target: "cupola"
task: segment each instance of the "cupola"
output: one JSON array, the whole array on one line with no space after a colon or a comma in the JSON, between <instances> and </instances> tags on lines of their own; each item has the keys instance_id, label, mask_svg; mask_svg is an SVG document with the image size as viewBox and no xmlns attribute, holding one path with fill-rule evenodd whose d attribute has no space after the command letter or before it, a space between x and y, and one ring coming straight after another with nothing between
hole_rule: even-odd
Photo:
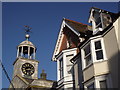
<instances>
[{"instance_id":1,"label":"cupola","mask_svg":"<svg viewBox=\"0 0 120 90\"><path fill-rule=\"evenodd\" d=\"M35 59L36 49L35 45L31 42L29 41L30 35L29 34L30 30L29 32L29 28L30 27L26 26L28 28L26 32L25 39L26 37L26 40L20 43L17 47L17 58L22 58L31 59Z\"/></svg>"}]
</instances>

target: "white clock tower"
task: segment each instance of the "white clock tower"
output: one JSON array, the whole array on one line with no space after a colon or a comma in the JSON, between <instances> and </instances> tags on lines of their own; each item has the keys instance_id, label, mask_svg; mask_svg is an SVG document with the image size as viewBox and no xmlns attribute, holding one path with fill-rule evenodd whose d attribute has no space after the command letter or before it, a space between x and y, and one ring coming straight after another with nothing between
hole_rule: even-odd
<instances>
[{"instance_id":1,"label":"white clock tower","mask_svg":"<svg viewBox=\"0 0 120 90\"><path fill-rule=\"evenodd\" d=\"M12 87L13 90L17 90L18 88L24 90L31 90L43 88L56 88L56 82L52 80L47 80L47 76L46 75L48 74L44 73L44 70L41 74L41 76L42 77L38 78L38 64L39 62L37 61L35 57L36 57L36 49L35 45L31 42L29 41L30 35L29 36L30 28L29 26L24 26L28 29L25 29L26 33L25 37L26 39L26 40L20 43L17 47L17 57L13 64L14 66L13 75L11 83L9 87L10 89L11 90Z\"/></svg>"},{"instance_id":2,"label":"white clock tower","mask_svg":"<svg viewBox=\"0 0 120 90\"><path fill-rule=\"evenodd\" d=\"M14 69L13 78L17 75L18 75L25 78L36 79L38 78L38 63L39 63L36 59L35 61L36 48L33 43L29 41L30 34L29 36L28 32L25 37L26 37L26 40L20 43L21 44L17 46L17 58L13 64L14 65Z\"/></svg>"}]
</instances>

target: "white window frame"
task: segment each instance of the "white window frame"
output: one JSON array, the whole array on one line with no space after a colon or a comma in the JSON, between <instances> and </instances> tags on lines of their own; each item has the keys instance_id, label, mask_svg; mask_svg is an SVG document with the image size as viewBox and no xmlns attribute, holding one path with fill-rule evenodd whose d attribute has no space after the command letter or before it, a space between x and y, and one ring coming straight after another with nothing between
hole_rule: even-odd
<instances>
[{"instance_id":1,"label":"white window frame","mask_svg":"<svg viewBox=\"0 0 120 90\"><path fill-rule=\"evenodd\" d=\"M91 45L92 47L91 42L92 41L88 42L88 44L84 46L81 50L81 54L82 62L82 69L86 68L87 67L92 64L93 61L92 56L92 52ZM83 50L89 45L90 45L90 49L91 57L91 62L86 66L85 51Z\"/></svg>"},{"instance_id":2,"label":"white window frame","mask_svg":"<svg viewBox=\"0 0 120 90\"><path fill-rule=\"evenodd\" d=\"M98 27L101 23L102 27L103 30L104 24L103 26L103 21L102 12L100 12L100 16L99 16L101 21L98 25L97 24L95 28L99 28ZM96 23L95 22L95 24L96 24Z\"/></svg>"},{"instance_id":3,"label":"white window frame","mask_svg":"<svg viewBox=\"0 0 120 90\"><path fill-rule=\"evenodd\" d=\"M102 31L103 29L103 23L102 12L98 12L100 13L100 16L99 17L101 22L98 24L97 25L94 19L90 21L92 21L93 30L93 34L95 34L99 31ZM98 27L101 23L102 27L100 28Z\"/></svg>"},{"instance_id":4,"label":"white window frame","mask_svg":"<svg viewBox=\"0 0 120 90\"><path fill-rule=\"evenodd\" d=\"M61 80L62 78L60 78L60 60L63 58L63 55L60 55L59 58L57 59L57 76L58 78L57 78L57 81ZM64 64L64 60L63 60L63 64ZM64 66L63 66L63 69L64 69ZM64 72L63 72L64 75ZM63 71L65 71L63 70ZM64 77L64 76L63 76Z\"/></svg>"},{"instance_id":5,"label":"white window frame","mask_svg":"<svg viewBox=\"0 0 120 90\"><path fill-rule=\"evenodd\" d=\"M91 47L91 43L89 43L83 48L84 50L84 54L85 66L87 66L92 63L92 54ZM89 44L90 54L89 52L86 56L85 53L85 48L88 47ZM89 64L86 65L86 60L87 62L86 57L87 59L90 55L91 60L90 60Z\"/></svg>"},{"instance_id":6,"label":"white window frame","mask_svg":"<svg viewBox=\"0 0 120 90\"><path fill-rule=\"evenodd\" d=\"M96 38L98 39L91 40L92 48L92 52L93 62L99 62L105 60L107 60L105 49L104 42L103 38ZM95 42L96 42L99 41L101 42L101 49L99 50L102 50L103 58L104 59L101 59L97 60L97 57L95 47Z\"/></svg>"},{"instance_id":7,"label":"white window frame","mask_svg":"<svg viewBox=\"0 0 120 90\"><path fill-rule=\"evenodd\" d=\"M100 86L100 81L102 81L106 80L107 88L110 88L110 85L112 87L110 84L110 79L109 81L108 75L104 75L96 77L95 78L96 84L96 88L102 88ZM102 89L100 89L100 90L101 90Z\"/></svg>"},{"instance_id":8,"label":"white window frame","mask_svg":"<svg viewBox=\"0 0 120 90\"><path fill-rule=\"evenodd\" d=\"M88 42L81 50L82 66L82 69L84 69L88 67L93 63L95 62L99 62L107 60L105 48L104 44L104 40L101 36L100 38L93 39ZM91 63L86 66L85 58L85 54L84 49L88 44L90 44L91 56ZM103 59L101 59L97 60L95 46L95 42L96 42L99 41L101 42L101 48L103 55Z\"/></svg>"}]
</instances>

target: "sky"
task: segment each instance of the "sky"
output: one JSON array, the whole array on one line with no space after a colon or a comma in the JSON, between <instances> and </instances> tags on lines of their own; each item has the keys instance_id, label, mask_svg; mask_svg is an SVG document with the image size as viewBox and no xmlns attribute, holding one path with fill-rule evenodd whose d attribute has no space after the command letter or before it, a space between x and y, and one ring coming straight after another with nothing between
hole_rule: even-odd
<instances>
[{"instance_id":1,"label":"sky","mask_svg":"<svg viewBox=\"0 0 120 90\"><path fill-rule=\"evenodd\" d=\"M52 80L57 80L57 71L56 62L51 61L52 56L55 46L57 38L60 28L61 22L62 24L62 19L65 18L76 21L86 24L88 24L88 22L89 12L91 7L95 7L99 8L112 12L117 13L118 11L118 3L113 2L115 3L106 2L108 3L102 2L97 2L95 3L89 2L82 3L84 2L60 2L62 3L58 2L56 3L54 2L3 2L2 5L2 63L3 63L8 74L11 80L12 80L13 70L13 63L16 59L17 48L16 48L21 42L25 40L24 25L30 25L28 26L32 27L32 33L30 33L30 41L37 47L36 58L40 63L38 69L39 69L38 73L38 77L40 78L40 74L43 68L47 74L47 79ZM2 88L8 88L10 84L3 71L2 72Z\"/></svg>"}]
</instances>

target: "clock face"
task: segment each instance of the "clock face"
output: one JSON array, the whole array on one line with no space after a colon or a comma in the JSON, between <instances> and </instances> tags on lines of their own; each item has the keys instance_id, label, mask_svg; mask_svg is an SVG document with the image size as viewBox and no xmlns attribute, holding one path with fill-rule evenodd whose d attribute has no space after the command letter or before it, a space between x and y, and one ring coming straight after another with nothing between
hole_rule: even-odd
<instances>
[{"instance_id":1,"label":"clock face","mask_svg":"<svg viewBox=\"0 0 120 90\"><path fill-rule=\"evenodd\" d=\"M25 75L30 76L34 73L34 66L33 65L29 63L25 63L24 65L23 63L21 70L22 68L22 71Z\"/></svg>"}]
</instances>

